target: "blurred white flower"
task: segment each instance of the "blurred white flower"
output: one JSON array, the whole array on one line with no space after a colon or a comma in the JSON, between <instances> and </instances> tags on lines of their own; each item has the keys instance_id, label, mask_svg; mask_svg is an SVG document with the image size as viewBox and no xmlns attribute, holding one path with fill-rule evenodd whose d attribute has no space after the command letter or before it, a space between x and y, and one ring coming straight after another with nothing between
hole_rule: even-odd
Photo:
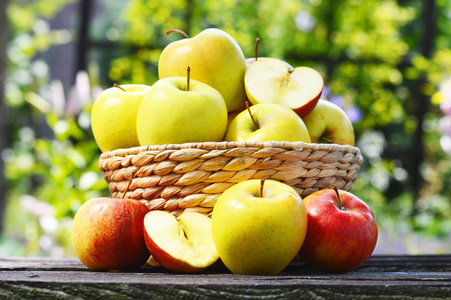
<instances>
[{"instance_id":1,"label":"blurred white flower","mask_svg":"<svg viewBox=\"0 0 451 300\"><path fill-rule=\"evenodd\" d=\"M307 12L303 11L301 11L296 14L295 19L295 24L298 29L305 32L311 32L315 25L315 21L314 17Z\"/></svg>"},{"instance_id":2,"label":"blurred white flower","mask_svg":"<svg viewBox=\"0 0 451 300\"><path fill-rule=\"evenodd\" d=\"M20 203L23 208L30 213L36 216L41 217L54 214L54 207L48 203L44 202L41 201L34 197L30 195L24 195L20 197Z\"/></svg>"}]
</instances>

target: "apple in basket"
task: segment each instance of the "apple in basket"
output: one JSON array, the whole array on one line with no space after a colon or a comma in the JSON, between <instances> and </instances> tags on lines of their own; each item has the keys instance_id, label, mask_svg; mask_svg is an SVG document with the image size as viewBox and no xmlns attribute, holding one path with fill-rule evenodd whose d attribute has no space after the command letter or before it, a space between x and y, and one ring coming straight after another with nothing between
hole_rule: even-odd
<instances>
[{"instance_id":1,"label":"apple in basket","mask_svg":"<svg viewBox=\"0 0 451 300\"><path fill-rule=\"evenodd\" d=\"M218 260L218 254L213 241L211 227L211 219L207 216L197 212L184 211L178 218L166 211L149 211L144 219L144 233L147 246L154 260L164 267L170 270L179 272L190 273L199 272L205 269Z\"/></svg>"},{"instance_id":2,"label":"apple in basket","mask_svg":"<svg viewBox=\"0 0 451 300\"><path fill-rule=\"evenodd\" d=\"M236 111L244 107L246 96L244 88L244 76L246 69L245 57L239 45L229 34L222 30L214 28L209 28L204 30L194 37L190 39L184 32L177 30L168 30L167 34L174 32L182 33L186 39L176 41L171 43L165 47L161 54L158 65L158 73L160 79L177 76L185 76L186 69L189 65L192 70L192 78L207 84L218 90L223 97L227 107L228 112Z\"/></svg>"},{"instance_id":3,"label":"apple in basket","mask_svg":"<svg viewBox=\"0 0 451 300\"><path fill-rule=\"evenodd\" d=\"M226 190L218 199L213 209L211 225L214 242L220 258L230 271L237 274L276 274L282 271L293 259L297 254L303 243L307 229L307 217L305 207L299 194L290 186L284 183L272 180L264 180L252 179L235 184Z\"/></svg>"},{"instance_id":4,"label":"apple in basket","mask_svg":"<svg viewBox=\"0 0 451 300\"><path fill-rule=\"evenodd\" d=\"M265 103L277 103L288 107L292 109L301 117L308 115L315 107L321 95L323 89L324 83L323 79L319 72L309 67L300 67L292 68L285 62L276 58L266 58L254 62L250 65L245 74L245 88L248 98L252 104Z\"/></svg>"},{"instance_id":5,"label":"apple in basket","mask_svg":"<svg viewBox=\"0 0 451 300\"><path fill-rule=\"evenodd\" d=\"M278 104L266 103L261 103L248 107L234 118L229 125L224 139L227 141L249 141L253 142L276 141L283 141L292 142L301 141L310 143L310 136L304 123L300 117L289 108Z\"/></svg>"},{"instance_id":6,"label":"apple in basket","mask_svg":"<svg viewBox=\"0 0 451 300\"><path fill-rule=\"evenodd\" d=\"M93 134L97 144L102 152L110 151L120 148L127 148L139 146L138 136L136 130L136 120L139 107L143 98L150 86L141 84L129 84L120 86L116 85L103 91L96 100L93 105L91 116L91 123Z\"/></svg>"},{"instance_id":7,"label":"apple in basket","mask_svg":"<svg viewBox=\"0 0 451 300\"><path fill-rule=\"evenodd\" d=\"M303 118L303 120L309 132L312 142L317 143L335 143L337 144L354 146L355 142L355 137L352 123L344 111L337 105L326 100L320 99L315 108L310 114Z\"/></svg>"},{"instance_id":8,"label":"apple in basket","mask_svg":"<svg viewBox=\"0 0 451 300\"><path fill-rule=\"evenodd\" d=\"M333 273L343 273L351 271L355 269L365 262L371 255L376 245L378 234L377 226L372 212L366 203L351 193L335 188L320 190L311 194L303 199L307 211L308 219L308 231L303 245L299 253L299 255L304 262L320 270Z\"/></svg>"},{"instance_id":9,"label":"apple in basket","mask_svg":"<svg viewBox=\"0 0 451 300\"><path fill-rule=\"evenodd\" d=\"M141 145L172 144L178 144L190 142L217 142L222 141L227 128L228 117L227 110L224 100L220 93L215 89L207 84L190 78L191 69L189 66L186 71L185 77L171 77L158 80L152 87L144 97L138 112L137 121L137 128L138 138Z\"/></svg>"},{"instance_id":10,"label":"apple in basket","mask_svg":"<svg viewBox=\"0 0 451 300\"><path fill-rule=\"evenodd\" d=\"M77 212L74 218L72 230L72 241L75 252L82 263L91 270L96 271L106 271L110 270L127 271L135 270L144 265L149 258L150 254L145 244L143 228L143 221L145 216L149 210L145 205L136 200L103 197L90 199L81 206Z\"/></svg>"}]
</instances>

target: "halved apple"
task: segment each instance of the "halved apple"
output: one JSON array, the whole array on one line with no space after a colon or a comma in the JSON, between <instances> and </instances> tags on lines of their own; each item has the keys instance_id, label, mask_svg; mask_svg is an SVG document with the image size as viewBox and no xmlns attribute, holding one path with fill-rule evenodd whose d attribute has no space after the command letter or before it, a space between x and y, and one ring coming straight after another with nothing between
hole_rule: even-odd
<instances>
[{"instance_id":1,"label":"halved apple","mask_svg":"<svg viewBox=\"0 0 451 300\"><path fill-rule=\"evenodd\" d=\"M315 107L322 93L324 82L320 73L314 69L307 67L299 67L292 69L282 60L275 58L267 58L253 62L245 72L245 88L248 98L252 104L265 103L274 103L286 106L294 110L301 118L307 116Z\"/></svg>"},{"instance_id":2,"label":"halved apple","mask_svg":"<svg viewBox=\"0 0 451 300\"><path fill-rule=\"evenodd\" d=\"M170 270L179 272L190 273L199 272L205 269L218 260L219 256L213 241L211 229L211 219L207 216L200 213L187 211L183 213L177 218L169 212L161 211L151 211L144 217L144 233L146 244L153 258L162 266Z\"/></svg>"}]
</instances>

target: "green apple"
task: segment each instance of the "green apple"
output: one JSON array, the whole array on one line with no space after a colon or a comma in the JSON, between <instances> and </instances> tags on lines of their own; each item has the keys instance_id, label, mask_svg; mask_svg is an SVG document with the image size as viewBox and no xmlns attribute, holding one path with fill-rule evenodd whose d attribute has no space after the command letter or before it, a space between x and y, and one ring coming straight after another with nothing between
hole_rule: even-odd
<instances>
[{"instance_id":1,"label":"green apple","mask_svg":"<svg viewBox=\"0 0 451 300\"><path fill-rule=\"evenodd\" d=\"M151 211L144 217L144 224L145 238L147 246L152 255L152 258L162 266L170 270L179 272L190 273L202 271L217 261L219 257L213 241L211 227L211 219L207 216L200 213L185 211L178 218L166 211Z\"/></svg>"},{"instance_id":2,"label":"green apple","mask_svg":"<svg viewBox=\"0 0 451 300\"><path fill-rule=\"evenodd\" d=\"M185 76L187 67L190 66L192 70L191 78L206 83L219 91L223 97L229 112L243 108L246 100L246 96L244 88L244 76L246 69L245 57L240 47L234 39L227 33L219 29L210 28L204 30L193 38L188 38L173 42L166 46L160 56L158 67L159 78L179 76Z\"/></svg>"},{"instance_id":3,"label":"green apple","mask_svg":"<svg viewBox=\"0 0 451 300\"><path fill-rule=\"evenodd\" d=\"M310 114L303 118L303 120L310 134L313 143L335 143L337 144L354 146L355 140L353 125L346 113L337 105L326 100L321 99Z\"/></svg>"},{"instance_id":4,"label":"green apple","mask_svg":"<svg viewBox=\"0 0 451 300\"><path fill-rule=\"evenodd\" d=\"M305 207L299 194L290 186L284 183L272 180L261 181L256 179L239 182L228 189L218 198L213 210L211 223L213 239L220 258L230 271L237 274L278 274L293 260L303 243L307 230L307 216Z\"/></svg>"},{"instance_id":5,"label":"green apple","mask_svg":"<svg viewBox=\"0 0 451 300\"><path fill-rule=\"evenodd\" d=\"M104 198L94 198L84 203L77 212L74 218L72 228L72 241L75 252L82 263L91 270L96 271L106 271L110 270L129 271L138 269L145 264L150 255L145 243L143 221L145 216L149 211L147 207L139 201L131 199L123 199L102 197Z\"/></svg>"},{"instance_id":6,"label":"green apple","mask_svg":"<svg viewBox=\"0 0 451 300\"><path fill-rule=\"evenodd\" d=\"M283 105L292 109L301 117L308 115L315 107L321 95L324 84L323 79L319 72L309 67L297 67L293 69L285 62L279 59L273 58L266 58L254 62L250 65L245 74L245 88L248 98L252 104L265 103L274 103Z\"/></svg>"},{"instance_id":7,"label":"green apple","mask_svg":"<svg viewBox=\"0 0 451 300\"><path fill-rule=\"evenodd\" d=\"M102 152L110 151L121 148L127 148L139 146L139 143L136 130L136 121L138 109L145 94L151 86L139 84L128 84L130 85L115 86L104 90L94 102L91 114L91 125L94 137L98 146Z\"/></svg>"},{"instance_id":8,"label":"green apple","mask_svg":"<svg viewBox=\"0 0 451 300\"><path fill-rule=\"evenodd\" d=\"M307 128L301 118L289 108L278 104L263 103L254 105L238 114L230 123L224 139L227 141L249 141L253 142L276 141L286 141L291 142L302 141L310 144L311 140Z\"/></svg>"},{"instance_id":9,"label":"green apple","mask_svg":"<svg viewBox=\"0 0 451 300\"><path fill-rule=\"evenodd\" d=\"M136 123L138 137L140 145L175 144L190 142L215 142L222 141L227 127L228 117L226 105L220 93L212 87L206 84L196 80L192 80L182 77L171 77L158 80L147 93L144 98L139 109Z\"/></svg>"}]
</instances>

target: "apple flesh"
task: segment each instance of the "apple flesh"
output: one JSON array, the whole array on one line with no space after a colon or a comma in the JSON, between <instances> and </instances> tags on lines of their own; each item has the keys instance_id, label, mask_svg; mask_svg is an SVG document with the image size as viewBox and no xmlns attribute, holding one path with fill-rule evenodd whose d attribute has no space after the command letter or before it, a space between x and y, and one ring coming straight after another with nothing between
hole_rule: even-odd
<instances>
[{"instance_id":1,"label":"apple flesh","mask_svg":"<svg viewBox=\"0 0 451 300\"><path fill-rule=\"evenodd\" d=\"M153 258L162 266L173 271L188 273L199 272L205 269L218 260L219 257L213 241L211 227L211 219L207 216L200 213L185 211L177 218L169 212L163 211L151 211L145 216L144 220L145 240L148 248Z\"/></svg>"},{"instance_id":2,"label":"apple flesh","mask_svg":"<svg viewBox=\"0 0 451 300\"><path fill-rule=\"evenodd\" d=\"M139 142L136 130L136 120L139 107L143 98L151 86L139 84L129 84L127 85L117 86L106 89L101 93L94 103L91 114L91 125L94 137L99 147L102 152L110 151L121 148L127 148L139 146Z\"/></svg>"},{"instance_id":3,"label":"apple flesh","mask_svg":"<svg viewBox=\"0 0 451 300\"><path fill-rule=\"evenodd\" d=\"M301 118L289 108L278 104L266 103L253 105L247 110L240 112L230 123L225 136L224 140L229 141L249 141L253 142L276 141L284 141L291 142L302 141L307 143L311 142L307 128Z\"/></svg>"},{"instance_id":4,"label":"apple flesh","mask_svg":"<svg viewBox=\"0 0 451 300\"><path fill-rule=\"evenodd\" d=\"M76 255L85 266L94 271L106 271L110 270L129 271L136 270L145 264L150 255L144 240L143 221L145 216L149 211L147 207L137 200L127 199L109 198L106 197L102 198L94 198L84 203L77 212L74 218L72 230L72 241Z\"/></svg>"},{"instance_id":5,"label":"apple flesh","mask_svg":"<svg viewBox=\"0 0 451 300\"><path fill-rule=\"evenodd\" d=\"M289 185L273 180L265 180L263 188L261 180L253 179L238 183L227 189L218 199L213 210L211 224L214 242L220 258L230 271L237 274L276 274L281 272L295 257L303 243L307 229L307 219L305 207L299 194Z\"/></svg>"},{"instance_id":6,"label":"apple flesh","mask_svg":"<svg viewBox=\"0 0 451 300\"><path fill-rule=\"evenodd\" d=\"M321 95L324 84L322 76L314 69L307 67L298 67L293 69L288 66L286 62L275 58L266 58L262 60L258 60L250 65L245 74L245 88L248 98L252 104L263 103L274 103L283 105L292 109L301 117L308 115L315 107Z\"/></svg>"},{"instance_id":7,"label":"apple flesh","mask_svg":"<svg viewBox=\"0 0 451 300\"><path fill-rule=\"evenodd\" d=\"M342 190L324 189L311 194L303 199L307 211L308 221L308 231L303 245L299 253L300 258L306 263L322 271L333 273L345 273L353 270L360 266L370 257L377 243L378 231L377 226L372 212L366 203L351 193Z\"/></svg>"},{"instance_id":8,"label":"apple flesh","mask_svg":"<svg viewBox=\"0 0 451 300\"><path fill-rule=\"evenodd\" d=\"M179 76L185 76L187 66L191 67L192 71L191 78L205 83L218 90L223 97L227 107L228 112L236 111L244 107L246 99L246 94L244 88L244 75L246 71L245 57L239 45L229 34L222 30L214 28L209 28L204 30L193 38L188 38L173 42L166 46L161 54L158 65L159 79L170 77Z\"/></svg>"},{"instance_id":9,"label":"apple flesh","mask_svg":"<svg viewBox=\"0 0 451 300\"><path fill-rule=\"evenodd\" d=\"M327 100L320 99L314 109L310 114L303 118L303 120L309 132L312 142L317 143L335 143L337 144L355 146L355 138L353 125L346 113L337 105Z\"/></svg>"}]
</instances>

